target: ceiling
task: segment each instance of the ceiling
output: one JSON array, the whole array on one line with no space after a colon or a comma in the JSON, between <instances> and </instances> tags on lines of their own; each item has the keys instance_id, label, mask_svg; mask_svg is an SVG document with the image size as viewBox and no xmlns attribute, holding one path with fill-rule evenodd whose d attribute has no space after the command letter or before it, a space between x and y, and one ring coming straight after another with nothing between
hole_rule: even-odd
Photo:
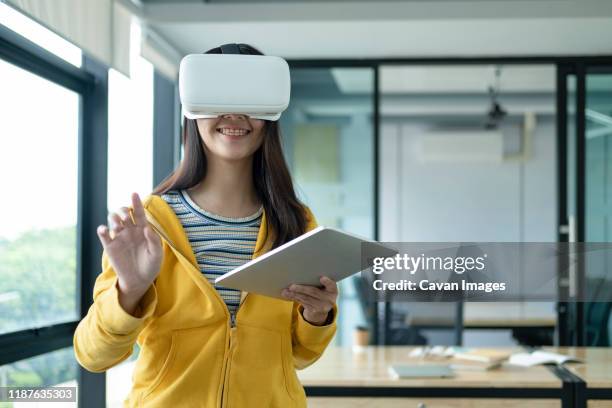
<instances>
[{"instance_id":1,"label":"ceiling","mask_svg":"<svg viewBox=\"0 0 612 408\"><path fill-rule=\"evenodd\" d=\"M140 3L147 4L174 4L181 3L183 4L188 3L211 4L229 4L233 3L248 4L282 3L321 3L321 0L139 0ZM465 2L465 0L390 0L398 3L402 3L435 2L435 1L448 3L449 2ZM370 2L373 0L331 0L327 2L343 3L362 2ZM500 1L500 2L509 0L476 0L483 2ZM516 3L526 0L512 0ZM574 2L578 2L578 0L569 0ZM550 1L557 1L555 0L547 0Z\"/></svg>"},{"instance_id":2,"label":"ceiling","mask_svg":"<svg viewBox=\"0 0 612 408\"><path fill-rule=\"evenodd\" d=\"M317 2L308 0L278 1L215 0L211 1L121 0L130 6L146 25L154 30L181 54L198 53L227 42L251 43L268 54L294 59L331 58L392 58L539 55L585 55L612 54L612 0L515 0L355 1L335 1Z\"/></svg>"},{"instance_id":3,"label":"ceiling","mask_svg":"<svg viewBox=\"0 0 612 408\"><path fill-rule=\"evenodd\" d=\"M520 117L528 111L553 119L556 109L555 91L556 69L554 64L542 65L509 65L429 66L385 66L381 68L379 84L380 88L381 114L386 117L434 118L441 120L482 117L492 104L488 88L493 85L498 89L498 99L511 117ZM292 105L314 116L349 116L358 112L372 112L374 87L372 68L306 68L292 70ZM609 122L612 95L612 75L589 75L587 82L589 109L602 113ZM497 68L500 74L499 83L494 79Z\"/></svg>"},{"instance_id":4,"label":"ceiling","mask_svg":"<svg viewBox=\"0 0 612 408\"><path fill-rule=\"evenodd\" d=\"M249 43L267 54L292 59L374 59L597 55L612 55L612 0L441 0L379 1L354 0L328 1L298 0L211 0L207 1L119 0L129 6L148 30L153 32L169 48L174 49L175 60L189 53L199 53L228 42ZM416 66L384 65L380 72L380 84L385 113L389 115L439 115L441 111L449 115L471 115L485 112L489 103L487 88L494 82L494 65L451 66ZM291 77L310 106L334 115L334 100L339 98L346 101L344 109L370 109L370 97L373 84L371 69L336 68L305 71ZM503 66L501 78L501 100L511 113L530 111L551 115L554 111L555 67L549 64L540 66Z\"/></svg>"},{"instance_id":5,"label":"ceiling","mask_svg":"<svg viewBox=\"0 0 612 408\"><path fill-rule=\"evenodd\" d=\"M382 68L380 73L381 113L384 117L434 118L438 120L483 118L491 103L488 87L495 84L495 66L485 65L468 66L395 66ZM300 109L314 117L352 115L356 113L372 113L374 84L372 68L309 68L292 70L292 107ZM555 69L554 65L522 65L518 66L501 66L499 86L499 100L512 117L522 116L526 111L548 116L554 114L555 106L554 91Z\"/></svg>"}]
</instances>

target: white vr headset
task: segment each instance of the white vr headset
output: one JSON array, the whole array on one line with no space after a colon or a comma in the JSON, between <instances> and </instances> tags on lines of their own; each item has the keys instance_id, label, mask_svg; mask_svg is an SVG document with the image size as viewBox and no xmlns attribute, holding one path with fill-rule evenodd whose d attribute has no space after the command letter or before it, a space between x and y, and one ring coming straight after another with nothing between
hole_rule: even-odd
<instances>
[{"instance_id":1,"label":"white vr headset","mask_svg":"<svg viewBox=\"0 0 612 408\"><path fill-rule=\"evenodd\" d=\"M289 104L290 94L290 74L287 62L281 57L239 54L239 47L235 44L228 44L221 47L223 54L189 54L181 60L179 72L179 93L184 115L189 119L212 118L225 114L244 114L251 118L277 121Z\"/></svg>"}]
</instances>

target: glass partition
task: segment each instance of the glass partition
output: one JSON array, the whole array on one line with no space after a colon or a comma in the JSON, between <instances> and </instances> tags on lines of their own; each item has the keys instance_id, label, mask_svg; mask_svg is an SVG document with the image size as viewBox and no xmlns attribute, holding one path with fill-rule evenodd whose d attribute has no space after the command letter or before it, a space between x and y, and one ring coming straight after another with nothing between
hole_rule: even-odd
<instances>
[{"instance_id":1,"label":"glass partition","mask_svg":"<svg viewBox=\"0 0 612 408\"><path fill-rule=\"evenodd\" d=\"M556 90L554 65L383 65L380 69L379 93L380 97L379 240L384 241L413 242L553 242L557 240L556 194ZM388 308L387 344L456 344L461 337L467 346L496 345L511 345L517 341L535 344L552 344L552 335L556 322L554 302L466 303L463 308L455 303L421 304L416 303L391 303ZM519 338L530 326L544 333L540 338ZM457 333L457 319L462 319L465 330L462 336Z\"/></svg>"},{"instance_id":2,"label":"glass partition","mask_svg":"<svg viewBox=\"0 0 612 408\"><path fill-rule=\"evenodd\" d=\"M612 85L612 67L606 68L589 71L586 76L585 136L585 213L584 225L585 242L612 242ZM590 254L585 260L584 290L587 297L591 301L584 304L585 337L587 346L610 346L612 337L612 319L611 315L612 305L609 301L612 297L612 259L606 255L610 251L599 251L603 253Z\"/></svg>"},{"instance_id":3,"label":"glass partition","mask_svg":"<svg viewBox=\"0 0 612 408\"><path fill-rule=\"evenodd\" d=\"M291 72L292 84L290 105L281 118L281 127L286 158L293 176L298 196L313 212L319 225L338 228L368 238L374 238L374 155L373 96L374 70L370 68L294 68ZM337 344L350 344L352 332L355 328L366 324L365 314L368 306L360 301L357 282L357 275L340 283L339 309L343 311L339 316L339 327L336 339Z\"/></svg>"}]
</instances>

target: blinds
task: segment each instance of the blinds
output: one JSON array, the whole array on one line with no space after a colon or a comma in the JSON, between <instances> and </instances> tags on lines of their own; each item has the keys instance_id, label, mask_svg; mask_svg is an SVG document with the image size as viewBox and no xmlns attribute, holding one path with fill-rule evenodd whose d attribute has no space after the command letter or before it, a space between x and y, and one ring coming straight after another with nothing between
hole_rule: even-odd
<instances>
[{"instance_id":1,"label":"blinds","mask_svg":"<svg viewBox=\"0 0 612 408\"><path fill-rule=\"evenodd\" d=\"M179 66L182 55L178 49L155 31L145 25L142 31L141 54L144 58L151 62L157 71L165 76L174 83L177 79Z\"/></svg>"},{"instance_id":2,"label":"blinds","mask_svg":"<svg viewBox=\"0 0 612 408\"><path fill-rule=\"evenodd\" d=\"M130 34L131 14L121 3L111 0L5 0L10 4L22 12L76 45L89 55L128 76L130 71L129 66Z\"/></svg>"}]
</instances>

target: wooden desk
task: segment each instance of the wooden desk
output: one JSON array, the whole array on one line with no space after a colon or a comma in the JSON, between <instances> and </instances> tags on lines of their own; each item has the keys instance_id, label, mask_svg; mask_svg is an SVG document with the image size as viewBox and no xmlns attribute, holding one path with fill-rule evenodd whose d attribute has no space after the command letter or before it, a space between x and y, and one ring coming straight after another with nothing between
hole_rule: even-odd
<instances>
[{"instance_id":1,"label":"wooden desk","mask_svg":"<svg viewBox=\"0 0 612 408\"><path fill-rule=\"evenodd\" d=\"M605 407L608 408L612 407L612 348L587 348L565 347L546 347L545 349L549 351L570 355L583 361L585 364L570 364L566 365L567 369L580 378L584 383L578 388L577 403L577 407L601 408Z\"/></svg>"},{"instance_id":2,"label":"wooden desk","mask_svg":"<svg viewBox=\"0 0 612 408\"><path fill-rule=\"evenodd\" d=\"M509 366L486 372L456 371L456 377L449 379L411 379L395 380L388 374L389 363L416 363L420 360L408 357L411 347L373 347L368 347L361 353L355 353L349 348L328 348L320 360L310 367L297 373L307 392L310 407L360 407L364 406L391 407L417 407L420 402L426 407L528 407L571 407L568 402L572 397L570 388L549 368L541 367L524 368Z\"/></svg>"}]
</instances>

